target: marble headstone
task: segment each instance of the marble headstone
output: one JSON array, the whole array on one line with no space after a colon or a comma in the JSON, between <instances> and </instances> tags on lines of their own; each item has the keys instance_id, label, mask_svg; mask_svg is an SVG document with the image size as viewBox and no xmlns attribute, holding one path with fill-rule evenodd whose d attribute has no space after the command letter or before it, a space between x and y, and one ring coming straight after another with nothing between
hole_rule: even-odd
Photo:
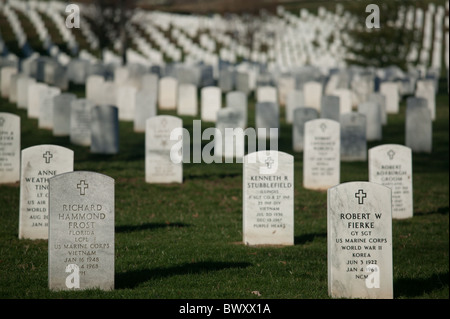
<instances>
[{"instance_id":1,"label":"marble headstone","mask_svg":"<svg viewBox=\"0 0 450 319\"><path fill-rule=\"evenodd\" d=\"M286 106L287 100L288 97L291 92L295 90L296 83L295 78L296 77L290 76L283 76L278 79L277 86L278 101L277 102L282 106Z\"/></svg>"},{"instance_id":2,"label":"marble headstone","mask_svg":"<svg viewBox=\"0 0 450 319\"><path fill-rule=\"evenodd\" d=\"M70 136L70 121L71 109L72 101L76 100L76 95L71 93L63 93L58 95L53 98L53 136Z\"/></svg>"},{"instance_id":3,"label":"marble headstone","mask_svg":"<svg viewBox=\"0 0 450 319\"><path fill-rule=\"evenodd\" d=\"M201 89L201 120L208 122L215 122L217 117L217 111L221 110L222 104L222 95L219 87L209 86L210 87L205 87Z\"/></svg>"},{"instance_id":4,"label":"marble headstone","mask_svg":"<svg viewBox=\"0 0 450 319\"><path fill-rule=\"evenodd\" d=\"M164 110L175 110L177 105L178 83L177 79L172 77L164 77L159 80L158 87L158 103L159 109Z\"/></svg>"},{"instance_id":5,"label":"marble headstone","mask_svg":"<svg viewBox=\"0 0 450 319\"><path fill-rule=\"evenodd\" d=\"M247 245L294 245L294 176L293 155L273 150L271 151L261 151L248 154L244 157L243 174L243 242Z\"/></svg>"},{"instance_id":6,"label":"marble headstone","mask_svg":"<svg viewBox=\"0 0 450 319\"><path fill-rule=\"evenodd\" d=\"M435 90L435 89L433 81L434 80L419 80L418 82L417 80L417 85L415 93L415 97L425 98L427 101L427 105L430 110L431 118L433 120L435 120L436 116Z\"/></svg>"},{"instance_id":7,"label":"marble headstone","mask_svg":"<svg viewBox=\"0 0 450 319\"><path fill-rule=\"evenodd\" d=\"M4 98L9 98L11 79L12 75L17 73L18 69L15 67L9 66L5 66L0 69L0 86L1 96Z\"/></svg>"},{"instance_id":8,"label":"marble headstone","mask_svg":"<svg viewBox=\"0 0 450 319\"><path fill-rule=\"evenodd\" d=\"M333 298L388 299L393 299L393 277L392 234L391 191L388 187L374 183L357 181L344 183L328 189L327 196L327 225L328 295Z\"/></svg>"},{"instance_id":9,"label":"marble headstone","mask_svg":"<svg viewBox=\"0 0 450 319\"><path fill-rule=\"evenodd\" d=\"M382 139L382 115L380 105L375 102L368 101L358 104L358 112L366 116L366 137L367 141L378 141Z\"/></svg>"},{"instance_id":10,"label":"marble headstone","mask_svg":"<svg viewBox=\"0 0 450 319\"><path fill-rule=\"evenodd\" d=\"M399 91L397 83L393 82L382 82L380 85L380 93L384 95L386 99L386 113L389 114L397 114L399 111Z\"/></svg>"},{"instance_id":11,"label":"marble headstone","mask_svg":"<svg viewBox=\"0 0 450 319\"><path fill-rule=\"evenodd\" d=\"M22 150L21 156L20 193L19 239L48 239L48 198L49 186L48 179L62 173L73 171L74 163L74 155L73 151L67 148L55 145L48 145L44 144L30 147Z\"/></svg>"},{"instance_id":12,"label":"marble headstone","mask_svg":"<svg viewBox=\"0 0 450 319\"><path fill-rule=\"evenodd\" d=\"M28 87L32 84L37 82L34 78L26 77L21 77L18 79L17 88L17 105L19 109L27 109L28 107Z\"/></svg>"},{"instance_id":13,"label":"marble headstone","mask_svg":"<svg viewBox=\"0 0 450 319\"><path fill-rule=\"evenodd\" d=\"M275 136L271 133L271 129L279 129L280 125L279 120L279 107L278 103L272 102L256 102L256 117L255 121L257 132L258 138L264 136L267 138L278 138L278 132ZM265 130L265 136L260 134Z\"/></svg>"},{"instance_id":14,"label":"marble headstone","mask_svg":"<svg viewBox=\"0 0 450 319\"><path fill-rule=\"evenodd\" d=\"M245 72L239 72L241 71L237 72L236 71L235 77L236 75L235 81L236 79L236 90L244 93L247 95L251 92L250 83L249 74Z\"/></svg>"},{"instance_id":15,"label":"marble headstone","mask_svg":"<svg viewBox=\"0 0 450 319\"><path fill-rule=\"evenodd\" d=\"M226 98L225 103L226 103L226 107L229 107L239 111L242 115L243 127L241 128L245 129L247 127L248 117L248 109L247 96L245 93L238 91L231 91L226 94Z\"/></svg>"},{"instance_id":16,"label":"marble headstone","mask_svg":"<svg viewBox=\"0 0 450 319\"><path fill-rule=\"evenodd\" d=\"M157 115L156 98L157 96L146 90L142 89L136 92L135 101L134 128L134 132L145 132L145 124L147 119Z\"/></svg>"},{"instance_id":17,"label":"marble headstone","mask_svg":"<svg viewBox=\"0 0 450 319\"><path fill-rule=\"evenodd\" d=\"M177 113L178 115L197 116L198 112L198 106L197 87L193 84L181 84L178 88L178 94Z\"/></svg>"},{"instance_id":18,"label":"marble headstone","mask_svg":"<svg viewBox=\"0 0 450 319\"><path fill-rule=\"evenodd\" d=\"M40 108L41 98L42 92L46 92L49 86L44 83L39 82L35 82L28 86L28 101L27 112L28 118L39 119L40 113Z\"/></svg>"},{"instance_id":19,"label":"marble headstone","mask_svg":"<svg viewBox=\"0 0 450 319\"><path fill-rule=\"evenodd\" d=\"M239 134L240 131L234 131L237 129L242 129L244 125L242 115L237 109L229 107L220 109L217 113L216 128L216 132L214 140L214 154L218 159L221 162L223 156L226 162L233 162L233 158L240 159L244 156L245 146L245 141L244 134Z\"/></svg>"},{"instance_id":20,"label":"marble headstone","mask_svg":"<svg viewBox=\"0 0 450 319\"><path fill-rule=\"evenodd\" d=\"M78 290L91 289L110 290L114 289L115 267L115 214L114 181L111 177L99 173L84 171L76 171L55 176L49 179L49 221L48 256L48 276L49 290Z\"/></svg>"},{"instance_id":21,"label":"marble headstone","mask_svg":"<svg viewBox=\"0 0 450 319\"><path fill-rule=\"evenodd\" d=\"M95 104L99 104L103 103L103 86L105 82L105 80L103 76L97 75L92 75L87 78L85 88L85 98L95 103Z\"/></svg>"},{"instance_id":22,"label":"marble headstone","mask_svg":"<svg viewBox=\"0 0 450 319\"><path fill-rule=\"evenodd\" d=\"M20 178L21 131L21 119L19 115L4 112L0 112L0 184L7 183L14 183L19 182Z\"/></svg>"},{"instance_id":23,"label":"marble headstone","mask_svg":"<svg viewBox=\"0 0 450 319\"><path fill-rule=\"evenodd\" d=\"M134 86L128 85L123 86L119 86L117 92L117 103L113 105L116 105L119 111L119 120L128 121L134 121L135 117L136 95L137 90Z\"/></svg>"},{"instance_id":24,"label":"marble headstone","mask_svg":"<svg viewBox=\"0 0 450 319\"><path fill-rule=\"evenodd\" d=\"M256 101L259 102L267 102L278 103L278 97L277 90L275 87L271 86L262 86L257 88L256 95Z\"/></svg>"},{"instance_id":25,"label":"marble headstone","mask_svg":"<svg viewBox=\"0 0 450 319\"><path fill-rule=\"evenodd\" d=\"M363 114L355 112L341 114L340 120L341 132L341 149L340 156L342 162L361 161L367 161L367 149L366 126L366 116Z\"/></svg>"},{"instance_id":26,"label":"marble headstone","mask_svg":"<svg viewBox=\"0 0 450 319\"><path fill-rule=\"evenodd\" d=\"M70 109L70 139L71 143L76 145L83 146L91 146L91 110L94 106L94 102L90 100L86 99L76 99L71 102Z\"/></svg>"},{"instance_id":27,"label":"marble headstone","mask_svg":"<svg viewBox=\"0 0 450 319\"><path fill-rule=\"evenodd\" d=\"M293 134L292 139L293 137L293 148L294 152L302 152L304 149L304 127L306 122L312 120L319 118L319 112L314 108L305 107L301 107L294 110L292 130Z\"/></svg>"},{"instance_id":28,"label":"marble headstone","mask_svg":"<svg viewBox=\"0 0 450 319\"><path fill-rule=\"evenodd\" d=\"M430 110L427 105L427 100L423 98L417 98L411 97L407 99L405 131L405 145L411 148L412 152L418 152L431 153L432 149L432 119Z\"/></svg>"},{"instance_id":29,"label":"marble headstone","mask_svg":"<svg viewBox=\"0 0 450 319\"><path fill-rule=\"evenodd\" d=\"M148 183L183 183L183 165L182 161L178 162L172 158L171 151L175 148L175 144L183 142L170 139L172 132L177 129L181 131L183 125L181 119L177 117L168 115L160 115L147 119L146 125L145 146L145 181ZM179 156L181 154L175 154Z\"/></svg>"},{"instance_id":30,"label":"marble headstone","mask_svg":"<svg viewBox=\"0 0 450 319\"><path fill-rule=\"evenodd\" d=\"M313 81L309 81L309 82L304 83L303 87L304 99L305 106L314 108L320 112L321 106L322 93L323 87L321 83Z\"/></svg>"},{"instance_id":31,"label":"marble headstone","mask_svg":"<svg viewBox=\"0 0 450 319\"><path fill-rule=\"evenodd\" d=\"M90 149L91 153L102 154L117 154L119 151L119 126L118 109L116 106L108 105L97 105L91 108L90 129L91 127L91 142Z\"/></svg>"},{"instance_id":32,"label":"marble headstone","mask_svg":"<svg viewBox=\"0 0 450 319\"><path fill-rule=\"evenodd\" d=\"M319 190L325 190L340 183L340 123L333 120L325 119L317 119L305 122L304 135L303 168L303 186L308 189Z\"/></svg>"},{"instance_id":33,"label":"marble headstone","mask_svg":"<svg viewBox=\"0 0 450 319\"><path fill-rule=\"evenodd\" d=\"M340 111L340 103L339 99L341 99L337 96L329 95L324 95L321 100L321 108L320 117L322 118L329 119L337 121L339 121L341 112Z\"/></svg>"},{"instance_id":34,"label":"marble headstone","mask_svg":"<svg viewBox=\"0 0 450 319\"><path fill-rule=\"evenodd\" d=\"M413 216L412 158L412 153L410 148L402 145L390 144L385 144L369 149L369 182L377 183L389 187L392 192L392 218L397 219L402 219L414 217Z\"/></svg>"},{"instance_id":35,"label":"marble headstone","mask_svg":"<svg viewBox=\"0 0 450 319\"><path fill-rule=\"evenodd\" d=\"M339 97L340 109L340 113L342 114L351 112L353 107L352 94L351 90L350 89L340 88L341 89L336 89L329 95L337 96Z\"/></svg>"},{"instance_id":36,"label":"marble headstone","mask_svg":"<svg viewBox=\"0 0 450 319\"><path fill-rule=\"evenodd\" d=\"M304 107L304 96L302 91L298 90L293 90L288 93L286 97L285 114L286 123L291 124L293 123L294 113L295 109L302 107Z\"/></svg>"},{"instance_id":37,"label":"marble headstone","mask_svg":"<svg viewBox=\"0 0 450 319\"><path fill-rule=\"evenodd\" d=\"M56 87L49 87L45 90L41 90L40 101L40 107L38 121L38 127L42 129L46 129L53 130L53 124L54 98L61 93L60 89Z\"/></svg>"},{"instance_id":38,"label":"marble headstone","mask_svg":"<svg viewBox=\"0 0 450 319\"><path fill-rule=\"evenodd\" d=\"M377 103L380 107L381 115L381 119L382 125L386 125L387 123L386 101L386 96L380 93L370 93L368 97L368 101L369 101Z\"/></svg>"}]
</instances>

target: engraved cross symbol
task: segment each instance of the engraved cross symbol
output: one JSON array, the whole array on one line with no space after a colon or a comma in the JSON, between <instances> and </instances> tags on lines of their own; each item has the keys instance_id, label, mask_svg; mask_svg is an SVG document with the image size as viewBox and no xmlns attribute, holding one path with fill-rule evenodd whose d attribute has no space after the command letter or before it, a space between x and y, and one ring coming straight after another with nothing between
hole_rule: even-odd
<instances>
[{"instance_id":1,"label":"engraved cross symbol","mask_svg":"<svg viewBox=\"0 0 450 319\"><path fill-rule=\"evenodd\" d=\"M85 183L85 180L81 180L79 184L77 184L77 188L80 189L80 195L85 195L85 189L88 188L88 184Z\"/></svg>"},{"instance_id":2,"label":"engraved cross symbol","mask_svg":"<svg viewBox=\"0 0 450 319\"><path fill-rule=\"evenodd\" d=\"M265 165L266 163L267 168L271 169L272 167L273 162L274 164L274 160L270 157L268 157L265 161Z\"/></svg>"},{"instance_id":3,"label":"engraved cross symbol","mask_svg":"<svg viewBox=\"0 0 450 319\"><path fill-rule=\"evenodd\" d=\"M3 125L5 121L3 117L0 117L0 126L4 126Z\"/></svg>"},{"instance_id":4,"label":"engraved cross symbol","mask_svg":"<svg viewBox=\"0 0 450 319\"><path fill-rule=\"evenodd\" d=\"M358 198L358 204L363 204L363 199L367 197L367 194L361 189L360 188L356 194L355 192L355 198Z\"/></svg>"},{"instance_id":5,"label":"engraved cross symbol","mask_svg":"<svg viewBox=\"0 0 450 319\"><path fill-rule=\"evenodd\" d=\"M394 158L395 153L392 149L388 151L387 154L391 160Z\"/></svg>"},{"instance_id":6,"label":"engraved cross symbol","mask_svg":"<svg viewBox=\"0 0 450 319\"><path fill-rule=\"evenodd\" d=\"M54 156L49 152L51 151L47 151L47 152L43 154L43 158L45 158L45 162L48 163L50 163L50 159Z\"/></svg>"},{"instance_id":7,"label":"engraved cross symbol","mask_svg":"<svg viewBox=\"0 0 450 319\"><path fill-rule=\"evenodd\" d=\"M323 133L325 131L327 127L325 123L322 123L320 126L320 127Z\"/></svg>"}]
</instances>

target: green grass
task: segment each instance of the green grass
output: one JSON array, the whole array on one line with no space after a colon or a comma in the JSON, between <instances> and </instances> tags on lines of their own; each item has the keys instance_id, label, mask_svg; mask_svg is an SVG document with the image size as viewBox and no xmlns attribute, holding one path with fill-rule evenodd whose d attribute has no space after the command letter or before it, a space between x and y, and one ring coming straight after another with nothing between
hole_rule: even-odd
<instances>
[{"instance_id":1,"label":"green grass","mask_svg":"<svg viewBox=\"0 0 450 319\"><path fill-rule=\"evenodd\" d=\"M88 148L71 145L68 137L54 137L51 132L37 128L37 120L28 119L24 111L2 99L0 103L0 111L21 115L22 148L45 143L62 145L75 151L75 170L91 170L115 178L115 290L108 292L97 290L53 292L48 289L48 249L46 240L18 240L19 203L19 185L0 185L0 298L7 299L252 299L329 299L327 292L327 255L326 192L306 190L302 186L302 153L295 153L295 245L288 247L250 247L242 244L242 164L184 164L184 182L180 185L158 185L144 183L144 133L133 133L133 125L129 122L120 122L120 151L118 155L104 156L90 154ZM445 78L441 92L437 97L437 118L433 125L433 154L413 154L414 218L393 221L394 298L399 299L449 299L449 220L448 127L449 111ZM384 127L382 142L369 143L369 147L386 143L404 143L405 103L403 99L399 114L389 115L388 125ZM367 162L341 163L341 182L369 179ZM280 150L291 153L291 127L285 123L282 110ZM254 100L252 96L249 101L249 121L253 124ZM192 129L192 117L183 117L185 126ZM83 87L74 87L70 90L83 97ZM202 122L202 129L212 125Z\"/></svg>"}]
</instances>

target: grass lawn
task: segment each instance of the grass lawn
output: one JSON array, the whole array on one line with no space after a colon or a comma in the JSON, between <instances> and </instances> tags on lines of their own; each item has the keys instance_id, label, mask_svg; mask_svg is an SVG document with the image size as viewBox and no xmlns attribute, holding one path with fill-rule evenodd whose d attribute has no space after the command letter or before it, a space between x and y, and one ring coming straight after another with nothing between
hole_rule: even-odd
<instances>
[{"instance_id":1,"label":"grass lawn","mask_svg":"<svg viewBox=\"0 0 450 319\"><path fill-rule=\"evenodd\" d=\"M134 133L132 122L120 122L120 152L116 155L105 156L90 154L89 148L71 145L68 137L54 137L50 131L38 129L36 120L28 119L25 112L1 98L0 111L18 114L21 118L22 149L39 144L56 144L73 149L75 153L74 170L87 170L105 174L115 179L115 290L108 292L98 290L53 292L48 289L48 244L46 240L18 240L19 205L19 185L0 185L0 298L5 299L250 299L256 301L262 299L329 299L327 292L327 220L326 193L304 189L302 185L302 153L292 153L291 126L284 123L284 109L281 114L281 136L278 149L295 155L295 188L294 217L295 245L288 247L250 247L242 244L242 163L225 164L184 164L184 180L183 184L158 185L145 183L144 176L144 133ZM437 116L433 126L433 152L429 154L413 154L414 218L393 221L393 274L395 299L449 299L449 172L448 168L449 142L449 109L445 78L437 98ZM388 123L383 129L383 141L375 143L369 143L368 147L389 143L404 144L405 102L403 98L398 114L388 116ZM341 182L368 180L368 162L341 163ZM249 99L249 124L254 122L254 98ZM80 96L84 95L84 87L71 86L71 91ZM185 127L192 129L192 117L183 117ZM202 122L202 130L213 124Z\"/></svg>"}]
</instances>

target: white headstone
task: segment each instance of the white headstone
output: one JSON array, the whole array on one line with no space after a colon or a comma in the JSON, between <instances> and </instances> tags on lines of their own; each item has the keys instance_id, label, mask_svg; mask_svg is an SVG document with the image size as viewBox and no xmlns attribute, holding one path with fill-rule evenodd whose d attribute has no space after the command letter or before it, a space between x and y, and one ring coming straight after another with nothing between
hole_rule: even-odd
<instances>
[{"instance_id":1,"label":"white headstone","mask_svg":"<svg viewBox=\"0 0 450 319\"><path fill-rule=\"evenodd\" d=\"M136 92L135 101L134 128L134 132L145 132L145 125L147 119L157 115L156 99L156 95L146 90L142 89Z\"/></svg>"},{"instance_id":2,"label":"white headstone","mask_svg":"<svg viewBox=\"0 0 450 319\"><path fill-rule=\"evenodd\" d=\"M1 96L4 98L9 98L11 79L12 75L17 73L18 72L17 68L10 66L6 66L1 68L0 73L0 80L1 80L0 84Z\"/></svg>"},{"instance_id":3,"label":"white headstone","mask_svg":"<svg viewBox=\"0 0 450 319\"><path fill-rule=\"evenodd\" d=\"M272 102L256 102L256 117L255 121L257 132L258 138L264 138L277 139L279 135L277 131L271 131L271 129L279 129L280 125L279 107L278 103Z\"/></svg>"},{"instance_id":4,"label":"white headstone","mask_svg":"<svg viewBox=\"0 0 450 319\"><path fill-rule=\"evenodd\" d=\"M160 115L147 119L146 125L145 146L145 181L148 183L183 183L183 165L181 161L177 162L171 154L173 149L177 143L183 143L178 140L172 140L171 135L174 130L181 130L183 125L180 118L168 115ZM181 157L181 154L174 154L176 155Z\"/></svg>"},{"instance_id":5,"label":"white headstone","mask_svg":"<svg viewBox=\"0 0 450 319\"><path fill-rule=\"evenodd\" d=\"M243 134L243 122L242 114L238 109L227 107L219 110L217 114L216 127L214 142L214 155L218 158L217 161L222 163L222 157L224 157L226 162L233 162L234 158L241 160L244 155L245 147L245 135L240 133L239 129L241 129Z\"/></svg>"},{"instance_id":6,"label":"white headstone","mask_svg":"<svg viewBox=\"0 0 450 319\"><path fill-rule=\"evenodd\" d=\"M327 198L328 285L328 295L333 298L387 299L393 299L393 274L392 239L391 190L383 185L367 182L348 182L328 189Z\"/></svg>"},{"instance_id":7,"label":"white headstone","mask_svg":"<svg viewBox=\"0 0 450 319\"><path fill-rule=\"evenodd\" d=\"M48 179L59 174L73 171L74 161L74 154L72 150L56 145L37 145L22 150L21 163L20 186L20 207L19 230L19 239L48 239L48 194L49 188Z\"/></svg>"},{"instance_id":8,"label":"white headstone","mask_svg":"<svg viewBox=\"0 0 450 319\"><path fill-rule=\"evenodd\" d=\"M205 87L201 89L201 120L209 122L215 122L217 115L217 111L221 109L222 105L222 95L219 87L209 86L210 87Z\"/></svg>"},{"instance_id":9,"label":"white headstone","mask_svg":"<svg viewBox=\"0 0 450 319\"><path fill-rule=\"evenodd\" d=\"M271 151L261 151L248 154L244 157L243 174L243 242L247 245L294 245L294 177L293 156L289 154L273 150Z\"/></svg>"},{"instance_id":10,"label":"white headstone","mask_svg":"<svg viewBox=\"0 0 450 319\"><path fill-rule=\"evenodd\" d=\"M340 97L339 98L340 106L340 113L343 114L351 112L353 103L352 102L352 92L348 89L342 88L340 89L335 89L331 94L331 95Z\"/></svg>"},{"instance_id":11,"label":"white headstone","mask_svg":"<svg viewBox=\"0 0 450 319\"><path fill-rule=\"evenodd\" d=\"M373 93L368 95L368 101L374 102L378 104L379 104L381 112L381 119L382 125L386 125L387 123L386 101L386 96L380 93Z\"/></svg>"},{"instance_id":12,"label":"white headstone","mask_svg":"<svg viewBox=\"0 0 450 319\"><path fill-rule=\"evenodd\" d=\"M420 80L418 81L417 82L417 87L415 93L415 97L419 97L424 98L427 100L427 105L430 110L431 118L433 120L435 120L436 116L436 112L435 91L433 80Z\"/></svg>"},{"instance_id":13,"label":"white headstone","mask_svg":"<svg viewBox=\"0 0 450 319\"><path fill-rule=\"evenodd\" d=\"M135 87L128 85L119 86L117 90L117 101L114 105L118 107L119 113L119 120L128 121L134 121L135 116L136 94L137 90Z\"/></svg>"},{"instance_id":14,"label":"white headstone","mask_svg":"<svg viewBox=\"0 0 450 319\"><path fill-rule=\"evenodd\" d=\"M389 187L392 191L392 218L396 219L413 218L413 203L412 170L412 153L410 148L402 145L390 144L385 144L369 149L369 182L377 183Z\"/></svg>"},{"instance_id":15,"label":"white headstone","mask_svg":"<svg viewBox=\"0 0 450 319\"><path fill-rule=\"evenodd\" d=\"M35 82L28 86L28 105L27 110L28 118L39 119L40 111L41 96L48 88L49 87L45 84L40 82Z\"/></svg>"},{"instance_id":16,"label":"white headstone","mask_svg":"<svg viewBox=\"0 0 450 319\"><path fill-rule=\"evenodd\" d=\"M65 93L57 95L53 99L53 125L52 123L53 131L53 136L70 136L70 123L71 107L72 101L76 100L76 95L71 93Z\"/></svg>"},{"instance_id":17,"label":"white headstone","mask_svg":"<svg viewBox=\"0 0 450 319\"><path fill-rule=\"evenodd\" d=\"M197 87L193 84L181 84L178 88L178 94L177 113L178 115L197 116L198 114L198 104Z\"/></svg>"},{"instance_id":18,"label":"white headstone","mask_svg":"<svg viewBox=\"0 0 450 319\"><path fill-rule=\"evenodd\" d=\"M244 129L247 127L248 117L248 109L247 96L244 92L236 91L231 91L226 94L226 107L229 107L237 110L242 114L243 126L242 128Z\"/></svg>"},{"instance_id":19,"label":"white headstone","mask_svg":"<svg viewBox=\"0 0 450 319\"><path fill-rule=\"evenodd\" d=\"M301 107L294 110L292 130L293 130L293 150L296 152L302 152L304 149L304 127L306 122L315 119L319 119L319 113L316 109L307 107Z\"/></svg>"},{"instance_id":20,"label":"white headstone","mask_svg":"<svg viewBox=\"0 0 450 319\"><path fill-rule=\"evenodd\" d=\"M278 103L278 97L277 90L275 87L271 86L261 86L257 88L256 95L256 101L259 102L270 102L279 104Z\"/></svg>"},{"instance_id":21,"label":"white headstone","mask_svg":"<svg viewBox=\"0 0 450 319\"><path fill-rule=\"evenodd\" d=\"M164 110L175 110L177 105L178 82L175 78L171 77L164 77L159 80L158 89L158 103L159 109Z\"/></svg>"},{"instance_id":22,"label":"white headstone","mask_svg":"<svg viewBox=\"0 0 450 319\"><path fill-rule=\"evenodd\" d=\"M366 116L363 114L355 112L349 112L351 113L342 114L340 118L341 136L340 148L341 148L340 156L342 162L361 161L367 161L367 149L366 126Z\"/></svg>"},{"instance_id":23,"label":"white headstone","mask_svg":"<svg viewBox=\"0 0 450 319\"><path fill-rule=\"evenodd\" d=\"M114 181L111 177L97 173L84 171L77 171L58 175L49 179L49 225L48 248L48 274L49 290L78 290L91 289L110 290L114 289L115 267L115 214Z\"/></svg>"},{"instance_id":24,"label":"white headstone","mask_svg":"<svg viewBox=\"0 0 450 319\"><path fill-rule=\"evenodd\" d=\"M40 107L38 121L38 127L42 129L46 129L53 130L53 117L54 103L53 99L62 92L58 87L47 87L47 90L41 90L40 101Z\"/></svg>"},{"instance_id":25,"label":"white headstone","mask_svg":"<svg viewBox=\"0 0 450 319\"><path fill-rule=\"evenodd\" d=\"M286 100L285 113L286 119L286 123L290 124L293 123L294 113L295 109L306 106L304 104L304 96L302 91L298 90L291 90L287 95Z\"/></svg>"},{"instance_id":26,"label":"white headstone","mask_svg":"<svg viewBox=\"0 0 450 319\"><path fill-rule=\"evenodd\" d=\"M86 99L76 99L71 102L70 109L70 140L72 144L83 146L91 146L91 110L94 106L94 102L90 100Z\"/></svg>"},{"instance_id":27,"label":"white headstone","mask_svg":"<svg viewBox=\"0 0 450 319\"><path fill-rule=\"evenodd\" d=\"M28 87L32 84L36 82L36 80L32 78L28 77L22 77L18 79L17 90L18 90L17 95L18 93L17 100L17 105L19 109L27 109L28 107Z\"/></svg>"},{"instance_id":28,"label":"white headstone","mask_svg":"<svg viewBox=\"0 0 450 319\"><path fill-rule=\"evenodd\" d=\"M116 106L108 105L97 105L91 108L90 126L91 130L91 139L90 152L100 154L117 154L119 151L119 126L118 109Z\"/></svg>"},{"instance_id":29,"label":"white headstone","mask_svg":"<svg viewBox=\"0 0 450 319\"><path fill-rule=\"evenodd\" d=\"M0 184L7 183L15 183L20 181L20 164L21 156L20 158L21 140L21 121L20 116L13 114L4 112L0 112Z\"/></svg>"},{"instance_id":30,"label":"white headstone","mask_svg":"<svg viewBox=\"0 0 450 319\"><path fill-rule=\"evenodd\" d=\"M317 119L305 122L304 135L303 168L303 186L308 189L321 190L325 190L340 183L340 123L333 120L325 119Z\"/></svg>"},{"instance_id":31,"label":"white headstone","mask_svg":"<svg viewBox=\"0 0 450 319\"><path fill-rule=\"evenodd\" d=\"M382 82L380 85L380 93L384 95L386 98L386 110L387 114L397 114L399 111L399 91L397 83L393 82Z\"/></svg>"},{"instance_id":32,"label":"white headstone","mask_svg":"<svg viewBox=\"0 0 450 319\"><path fill-rule=\"evenodd\" d=\"M366 116L366 137L367 141L378 141L382 139L382 114L380 104L375 102L368 101L358 104L358 112Z\"/></svg>"},{"instance_id":33,"label":"white headstone","mask_svg":"<svg viewBox=\"0 0 450 319\"><path fill-rule=\"evenodd\" d=\"M431 153L432 149L432 122L430 110L427 105L427 100L423 98L415 98L411 97L407 99L405 131L405 145L411 148L413 152L418 152Z\"/></svg>"},{"instance_id":34,"label":"white headstone","mask_svg":"<svg viewBox=\"0 0 450 319\"><path fill-rule=\"evenodd\" d=\"M323 88L321 82L310 81L305 83L304 83L303 87L304 99L305 106L314 108L320 112L321 105L322 93Z\"/></svg>"},{"instance_id":35,"label":"white headstone","mask_svg":"<svg viewBox=\"0 0 450 319\"><path fill-rule=\"evenodd\" d=\"M92 75L87 78L85 88L86 92L85 95L86 99L90 100L96 104L102 104L103 102L103 86L105 82L105 80L103 76L97 75Z\"/></svg>"},{"instance_id":36,"label":"white headstone","mask_svg":"<svg viewBox=\"0 0 450 319\"><path fill-rule=\"evenodd\" d=\"M329 119L337 121L339 121L341 112L340 111L340 99L338 96L328 95L324 95L321 100L321 110L320 114L321 118Z\"/></svg>"},{"instance_id":37,"label":"white headstone","mask_svg":"<svg viewBox=\"0 0 450 319\"><path fill-rule=\"evenodd\" d=\"M291 76L283 76L278 79L277 87L278 91L277 93L278 95L278 102L281 106L285 106L287 102L288 97L291 92L295 90L295 78Z\"/></svg>"}]
</instances>

